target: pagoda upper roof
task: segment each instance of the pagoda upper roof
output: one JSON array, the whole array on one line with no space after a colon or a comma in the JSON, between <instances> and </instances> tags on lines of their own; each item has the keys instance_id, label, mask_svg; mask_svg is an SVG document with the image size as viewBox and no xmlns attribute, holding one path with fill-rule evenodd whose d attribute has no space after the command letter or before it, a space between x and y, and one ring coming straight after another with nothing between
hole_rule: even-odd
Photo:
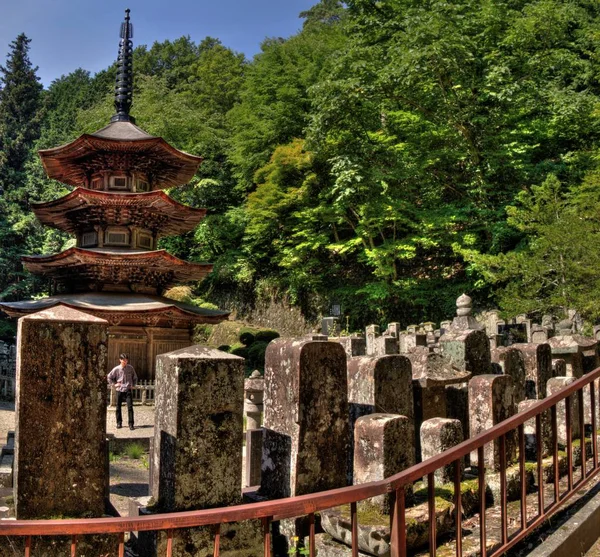
<instances>
[{"instance_id":1,"label":"pagoda upper roof","mask_svg":"<svg viewBox=\"0 0 600 557\"><path fill-rule=\"evenodd\" d=\"M135 293L90 292L72 294L58 295L41 299L15 302L0 302L0 309L12 317L20 317L60 305L76 309L108 320L111 325L175 326L180 328L199 323L219 323L228 317L228 312L201 308L162 297Z\"/></svg>"},{"instance_id":2,"label":"pagoda upper roof","mask_svg":"<svg viewBox=\"0 0 600 557\"><path fill-rule=\"evenodd\" d=\"M40 150L39 154L48 177L73 186L83 186L91 175L101 171L135 171L144 173L151 182L153 189L163 189L188 183L194 175L203 158L176 149L160 137L152 136L131 122L127 121L116 121L92 134L84 134L71 142L55 148Z\"/></svg>"},{"instance_id":3,"label":"pagoda upper roof","mask_svg":"<svg viewBox=\"0 0 600 557\"><path fill-rule=\"evenodd\" d=\"M162 191L154 191L142 193L110 193L82 188L77 188L68 194L58 199L49 202L33 204L32 208L39 221L46 225L73 233L80 231L87 226L100 224L135 225L158 233L165 236L179 234L193 229L205 216L206 210L186 206L174 200Z\"/></svg>"},{"instance_id":4,"label":"pagoda upper roof","mask_svg":"<svg viewBox=\"0 0 600 557\"><path fill-rule=\"evenodd\" d=\"M127 249L87 248L72 247L58 254L23 256L21 259L26 269L33 273L61 280L91 281L108 285L139 284L164 289L180 283L201 280L211 272L213 265L202 263L189 263L170 254L164 250L146 251L139 251Z\"/></svg>"}]
</instances>

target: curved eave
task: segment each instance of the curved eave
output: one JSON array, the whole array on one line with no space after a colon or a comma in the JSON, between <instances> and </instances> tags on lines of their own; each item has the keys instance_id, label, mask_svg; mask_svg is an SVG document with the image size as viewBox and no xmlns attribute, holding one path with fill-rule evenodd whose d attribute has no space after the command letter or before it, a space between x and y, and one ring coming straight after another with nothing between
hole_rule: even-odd
<instances>
[{"instance_id":1,"label":"curved eave","mask_svg":"<svg viewBox=\"0 0 600 557\"><path fill-rule=\"evenodd\" d=\"M79 215L88 208L93 209L99 206L125 208L133 210L148 210L168 217L168 221L161 231L162 235L180 234L194 229L206 214L206 209L189 207L174 200L164 192L159 190L141 193L131 193L127 194L90 190L86 188L79 187L62 197L49 202L32 204L32 209L39 221L46 225L76 234L81 228L82 220L79 216L75 219L69 218L68 212L76 211ZM118 224L127 226L131 222L121 220Z\"/></svg>"},{"instance_id":2,"label":"curved eave","mask_svg":"<svg viewBox=\"0 0 600 557\"><path fill-rule=\"evenodd\" d=\"M179 319L190 324L209 323L218 323L224 320L229 316L229 312L200 308L161 297L135 294L84 293L86 294L60 295L42 299L17 302L0 302L0 309L11 317L20 317L61 305L92 314L103 318L122 315L122 319L141 320L149 316L168 319Z\"/></svg>"},{"instance_id":3,"label":"curved eave","mask_svg":"<svg viewBox=\"0 0 600 557\"><path fill-rule=\"evenodd\" d=\"M73 247L57 254L47 255L21 256L21 260L28 271L34 274L49 275L63 272L68 269L85 266L118 267L130 267L135 266L139 268L158 269L163 272L171 270L175 272L180 280L190 281L201 280L212 271L212 264L192 263L180 259L163 250L137 252L133 251L118 251L96 250Z\"/></svg>"},{"instance_id":4,"label":"curved eave","mask_svg":"<svg viewBox=\"0 0 600 557\"><path fill-rule=\"evenodd\" d=\"M121 137L117 138L88 134L84 134L71 142L55 148L40 150L39 154L46 174L51 178L73 186L80 186L85 183L86 173L81 162L98 154L127 152L140 154L145 153L152 154L153 158L172 168L170 177L161 182L160 187L172 187L188 183L194 175L203 158L179 150L173 147L162 138L146 135L133 138Z\"/></svg>"}]
</instances>

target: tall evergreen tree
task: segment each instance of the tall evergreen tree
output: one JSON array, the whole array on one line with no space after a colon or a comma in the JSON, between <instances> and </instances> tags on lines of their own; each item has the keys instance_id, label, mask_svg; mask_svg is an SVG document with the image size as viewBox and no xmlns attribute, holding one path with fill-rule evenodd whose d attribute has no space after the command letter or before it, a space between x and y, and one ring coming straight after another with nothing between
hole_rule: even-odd
<instances>
[{"instance_id":1,"label":"tall evergreen tree","mask_svg":"<svg viewBox=\"0 0 600 557\"><path fill-rule=\"evenodd\" d=\"M42 116L42 87L36 74L37 68L32 66L28 53L30 41L25 34L20 34L11 44L10 49L5 66L0 66L0 220L0 297L18 297L25 296L32 285L23 273L19 259L21 254L31 251L39 230L29 209L30 194L28 189L27 164L31 159L34 143L39 138Z\"/></svg>"},{"instance_id":2,"label":"tall evergreen tree","mask_svg":"<svg viewBox=\"0 0 600 557\"><path fill-rule=\"evenodd\" d=\"M18 202L21 207L27 207L28 197L17 190L23 189L25 164L30 154L31 149L40 134L42 116L41 107L41 98L42 86L36 74L37 68L32 66L28 53L31 40L21 33L12 43L5 67L0 65L0 83L2 87L0 91L0 178L4 191L14 193L10 197L12 201Z\"/></svg>"}]
</instances>

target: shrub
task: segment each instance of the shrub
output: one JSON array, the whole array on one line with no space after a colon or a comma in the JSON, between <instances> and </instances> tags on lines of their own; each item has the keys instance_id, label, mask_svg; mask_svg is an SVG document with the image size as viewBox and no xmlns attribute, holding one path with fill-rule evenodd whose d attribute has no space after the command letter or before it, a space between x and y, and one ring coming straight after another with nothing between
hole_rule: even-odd
<instances>
[{"instance_id":1,"label":"shrub","mask_svg":"<svg viewBox=\"0 0 600 557\"><path fill-rule=\"evenodd\" d=\"M238 343L232 346L229 351L231 354L245 358L249 357L248 356L248 348Z\"/></svg>"},{"instance_id":2,"label":"shrub","mask_svg":"<svg viewBox=\"0 0 600 557\"><path fill-rule=\"evenodd\" d=\"M246 346L250 346L255 340L255 336L252 332L248 331L245 331L240 334L239 339L242 344Z\"/></svg>"},{"instance_id":3,"label":"shrub","mask_svg":"<svg viewBox=\"0 0 600 557\"><path fill-rule=\"evenodd\" d=\"M251 367L260 369L264 369L265 359L265 352L269 342L254 342L248 349L248 353L247 362Z\"/></svg>"},{"instance_id":4,"label":"shrub","mask_svg":"<svg viewBox=\"0 0 600 557\"><path fill-rule=\"evenodd\" d=\"M144 447L139 443L135 442L130 444L126 446L125 452L129 458L134 459L140 459L145 452Z\"/></svg>"},{"instance_id":5,"label":"shrub","mask_svg":"<svg viewBox=\"0 0 600 557\"><path fill-rule=\"evenodd\" d=\"M280 337L280 335L277 331L266 329L257 332L254 338L255 342L264 342L269 343L270 341Z\"/></svg>"}]
</instances>

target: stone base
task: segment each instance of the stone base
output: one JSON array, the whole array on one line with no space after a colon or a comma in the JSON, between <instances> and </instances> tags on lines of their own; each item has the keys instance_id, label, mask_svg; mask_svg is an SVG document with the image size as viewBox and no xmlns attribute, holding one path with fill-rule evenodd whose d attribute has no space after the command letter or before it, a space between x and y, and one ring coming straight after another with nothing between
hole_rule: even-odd
<instances>
[{"instance_id":1,"label":"stone base","mask_svg":"<svg viewBox=\"0 0 600 557\"><path fill-rule=\"evenodd\" d=\"M316 555L319 557L352 557L352 550L346 546L333 539L329 534L324 533L315 535L315 545ZM358 553L358 557L371 557L371 555L360 551ZM305 540L305 547L308 547L308 537Z\"/></svg>"},{"instance_id":2,"label":"stone base","mask_svg":"<svg viewBox=\"0 0 600 557\"><path fill-rule=\"evenodd\" d=\"M368 513L363 508L358 511L358 549L370 555L381 557L390 556L390 517L379 513L374 509ZM406 531L407 547L413 549L428 545L429 525L428 505L425 503L406 509ZM351 519L348 505L321 512L321 525L324 531L334 539L351 546ZM437 497L436 502L436 531L439 536L452 532L454 527L454 504Z\"/></svg>"}]
</instances>

